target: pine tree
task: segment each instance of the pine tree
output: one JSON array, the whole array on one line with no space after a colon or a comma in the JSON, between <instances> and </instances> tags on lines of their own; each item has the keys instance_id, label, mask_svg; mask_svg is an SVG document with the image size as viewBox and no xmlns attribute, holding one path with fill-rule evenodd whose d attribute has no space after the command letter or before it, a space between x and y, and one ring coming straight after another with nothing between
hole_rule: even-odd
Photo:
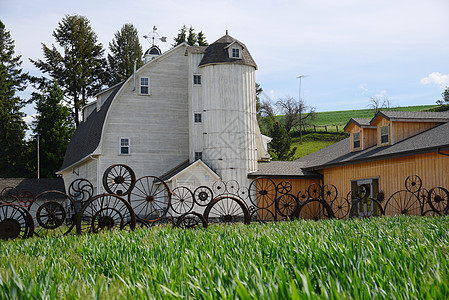
<instances>
[{"instance_id":1,"label":"pine tree","mask_svg":"<svg viewBox=\"0 0 449 300\"><path fill-rule=\"evenodd\" d=\"M108 45L111 52L108 56L108 62L109 72L111 76L111 84L115 84L125 80L133 74L134 70L134 64L136 61L136 68L140 68L143 64L142 57L143 55L142 48L139 42L138 33L137 29L131 24L124 24L121 29L115 33L114 40Z\"/></svg>"},{"instance_id":2,"label":"pine tree","mask_svg":"<svg viewBox=\"0 0 449 300\"><path fill-rule=\"evenodd\" d=\"M187 27L184 24L183 26L179 31L178 35L177 36L174 40L175 43L173 45L174 47L183 43L186 42Z\"/></svg>"},{"instance_id":3,"label":"pine tree","mask_svg":"<svg viewBox=\"0 0 449 300\"><path fill-rule=\"evenodd\" d=\"M195 32L194 34L194 30L191 25L189 29L189 34L188 34L186 42L187 42L187 44L191 46L195 46L197 41L197 38Z\"/></svg>"},{"instance_id":4,"label":"pine tree","mask_svg":"<svg viewBox=\"0 0 449 300\"><path fill-rule=\"evenodd\" d=\"M37 116L33 122L33 133L38 136L40 143L40 171L41 177L47 178L56 177L56 173L62 165L66 149L74 130L74 125L70 116L70 112L68 108L62 104L63 100L63 93L56 81L54 81L52 86L48 88L41 93L33 93L33 97L35 101L36 105ZM32 153L36 153L36 143L32 143ZM31 165L35 166L38 164L34 163Z\"/></svg>"},{"instance_id":5,"label":"pine tree","mask_svg":"<svg viewBox=\"0 0 449 300\"><path fill-rule=\"evenodd\" d=\"M24 115L20 110L23 106L20 98L16 95L16 91L22 90L26 87L27 77L27 73L22 73L21 64L21 56L15 56L14 44L14 40L12 40L9 32L5 30L5 26L0 20L0 57L1 61L0 70L0 162L0 177L23 177L26 173L24 156L25 148L25 144L24 140L25 136L26 124L23 120Z\"/></svg>"},{"instance_id":6,"label":"pine tree","mask_svg":"<svg viewBox=\"0 0 449 300\"><path fill-rule=\"evenodd\" d=\"M65 96L69 98L73 116L77 127L79 124L79 114L81 106L85 105L88 98L96 94L109 80L106 70L106 59L103 57L104 51L102 44L97 42L97 37L91 27L88 19L84 16L72 15L68 15L59 23L57 28L53 31L53 35L63 51L60 53L54 45L50 48L43 44L42 45L44 60L31 60L37 68L58 81ZM51 85L51 82L42 78L38 79L34 78L34 82L39 84L38 89L42 90Z\"/></svg>"},{"instance_id":7,"label":"pine tree","mask_svg":"<svg viewBox=\"0 0 449 300\"><path fill-rule=\"evenodd\" d=\"M208 43L205 37L203 32L201 31L197 34L197 38L198 46L208 46Z\"/></svg>"},{"instance_id":8,"label":"pine tree","mask_svg":"<svg viewBox=\"0 0 449 300\"><path fill-rule=\"evenodd\" d=\"M270 154L273 160L292 160L294 157L296 151L296 147L292 149L290 149L292 141L285 128L279 121L274 121L269 131L269 136L272 137L272 141L270 143Z\"/></svg>"}]
</instances>

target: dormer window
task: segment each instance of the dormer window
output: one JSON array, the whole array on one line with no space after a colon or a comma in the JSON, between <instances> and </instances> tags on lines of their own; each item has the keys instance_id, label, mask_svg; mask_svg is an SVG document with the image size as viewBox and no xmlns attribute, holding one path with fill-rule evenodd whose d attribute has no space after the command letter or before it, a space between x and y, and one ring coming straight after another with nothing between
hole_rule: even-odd
<instances>
[{"instance_id":1,"label":"dormer window","mask_svg":"<svg viewBox=\"0 0 449 300\"><path fill-rule=\"evenodd\" d=\"M149 78L147 77L141 77L140 80L140 94L144 95L148 95L150 94L149 85Z\"/></svg>"},{"instance_id":2,"label":"dormer window","mask_svg":"<svg viewBox=\"0 0 449 300\"><path fill-rule=\"evenodd\" d=\"M385 144L389 143L389 126L383 126L385 127L381 127L381 144Z\"/></svg>"},{"instance_id":3,"label":"dormer window","mask_svg":"<svg viewBox=\"0 0 449 300\"><path fill-rule=\"evenodd\" d=\"M239 48L232 48L232 58L241 58L241 52Z\"/></svg>"},{"instance_id":4,"label":"dormer window","mask_svg":"<svg viewBox=\"0 0 449 300\"><path fill-rule=\"evenodd\" d=\"M353 133L353 148L355 149L360 148L360 132L355 132L357 133Z\"/></svg>"}]
</instances>

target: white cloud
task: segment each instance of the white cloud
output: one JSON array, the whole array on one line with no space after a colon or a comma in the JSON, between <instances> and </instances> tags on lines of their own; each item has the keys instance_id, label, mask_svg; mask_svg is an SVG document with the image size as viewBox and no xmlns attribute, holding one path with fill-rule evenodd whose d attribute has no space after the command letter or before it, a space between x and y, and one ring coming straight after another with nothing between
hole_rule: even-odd
<instances>
[{"instance_id":1,"label":"white cloud","mask_svg":"<svg viewBox=\"0 0 449 300\"><path fill-rule=\"evenodd\" d=\"M386 90L381 90L377 95L376 93L375 97L382 98L386 97L387 93L387 92Z\"/></svg>"},{"instance_id":2,"label":"white cloud","mask_svg":"<svg viewBox=\"0 0 449 300\"><path fill-rule=\"evenodd\" d=\"M27 123L25 124L30 125L32 122L33 120L34 122L35 118L38 114L31 114L33 115L28 115L23 118L23 120Z\"/></svg>"},{"instance_id":3,"label":"white cloud","mask_svg":"<svg viewBox=\"0 0 449 300\"><path fill-rule=\"evenodd\" d=\"M444 75L439 72L433 72L426 77L421 79L420 82L422 84L436 84L442 86L440 87L444 87L449 86L449 74Z\"/></svg>"}]
</instances>

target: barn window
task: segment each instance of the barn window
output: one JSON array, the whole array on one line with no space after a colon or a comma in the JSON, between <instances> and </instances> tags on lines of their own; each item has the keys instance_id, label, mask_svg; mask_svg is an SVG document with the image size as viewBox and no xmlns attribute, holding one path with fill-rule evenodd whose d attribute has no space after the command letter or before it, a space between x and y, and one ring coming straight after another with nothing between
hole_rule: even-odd
<instances>
[{"instance_id":1,"label":"barn window","mask_svg":"<svg viewBox=\"0 0 449 300\"><path fill-rule=\"evenodd\" d=\"M359 148L360 148L360 132L356 132L358 133L353 133L353 147L354 149Z\"/></svg>"},{"instance_id":2,"label":"barn window","mask_svg":"<svg viewBox=\"0 0 449 300\"><path fill-rule=\"evenodd\" d=\"M195 113L194 116L194 122L197 123L201 123L202 121L202 114L200 113Z\"/></svg>"},{"instance_id":3,"label":"barn window","mask_svg":"<svg viewBox=\"0 0 449 300\"><path fill-rule=\"evenodd\" d=\"M384 144L389 143L389 126L383 126L385 127L381 127L381 144Z\"/></svg>"},{"instance_id":4,"label":"barn window","mask_svg":"<svg viewBox=\"0 0 449 300\"><path fill-rule=\"evenodd\" d=\"M201 75L193 75L193 80L195 85L201 85Z\"/></svg>"},{"instance_id":5,"label":"barn window","mask_svg":"<svg viewBox=\"0 0 449 300\"><path fill-rule=\"evenodd\" d=\"M240 58L240 49L236 48L233 48L232 51L232 58Z\"/></svg>"},{"instance_id":6,"label":"barn window","mask_svg":"<svg viewBox=\"0 0 449 300\"><path fill-rule=\"evenodd\" d=\"M201 160L202 158L202 152L195 152L195 160Z\"/></svg>"},{"instance_id":7,"label":"barn window","mask_svg":"<svg viewBox=\"0 0 449 300\"><path fill-rule=\"evenodd\" d=\"M383 201L379 197L379 178L374 178L370 179L355 180L351 181L351 199L364 199L366 200L356 202L357 206L355 212L355 216L361 217L369 215L376 215L380 214L378 205L376 205L372 199L375 199L379 201Z\"/></svg>"},{"instance_id":8,"label":"barn window","mask_svg":"<svg viewBox=\"0 0 449 300\"><path fill-rule=\"evenodd\" d=\"M129 155L130 153L130 139L128 138L120 138L120 154L123 155Z\"/></svg>"},{"instance_id":9,"label":"barn window","mask_svg":"<svg viewBox=\"0 0 449 300\"><path fill-rule=\"evenodd\" d=\"M147 95L151 94L150 93L149 86L149 78L147 77L141 77L140 80L140 94Z\"/></svg>"}]
</instances>

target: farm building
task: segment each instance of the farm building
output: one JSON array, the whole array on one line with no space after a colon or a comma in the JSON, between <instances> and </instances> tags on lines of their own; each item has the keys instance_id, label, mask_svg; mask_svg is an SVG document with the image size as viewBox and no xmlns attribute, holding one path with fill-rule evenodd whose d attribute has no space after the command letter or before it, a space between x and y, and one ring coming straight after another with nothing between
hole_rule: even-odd
<instances>
[{"instance_id":1,"label":"farm building","mask_svg":"<svg viewBox=\"0 0 449 300\"><path fill-rule=\"evenodd\" d=\"M449 187L449 112L419 112L381 111L371 119L351 119L344 128L350 134L349 138L332 145L292 162L273 161L259 163L259 170L250 174L249 177L254 179L260 176L265 176L272 178L275 183L286 182L292 184L290 193L296 195L299 199L307 197L307 189L313 183L323 186L331 184L335 186L339 197L351 198L350 193L362 185L368 188L368 197L382 201L386 201L398 191L407 189L406 184L416 184L416 188L409 185L408 189L417 189L421 187L420 191L427 191L435 187ZM406 179L413 175L418 175L406 183ZM416 214L420 214L420 209L416 207Z\"/></svg>"},{"instance_id":2,"label":"farm building","mask_svg":"<svg viewBox=\"0 0 449 300\"><path fill-rule=\"evenodd\" d=\"M96 96L96 100L83 108L83 121L75 132L68 146L63 164L59 172L63 177L67 189L71 182L80 178L88 179L93 185L95 194L103 193L102 176L106 169L113 164L125 164L133 169L137 178L146 175L162 177L172 189L177 186L194 187L204 185L210 186L217 180L235 180L246 186L249 184L248 173L257 171L258 161L270 159L266 146L270 139L261 135L256 118L255 73L257 66L246 46L227 34L208 46L193 47L183 43L162 54L155 45L144 54L146 63L124 82L103 91Z\"/></svg>"}]
</instances>

